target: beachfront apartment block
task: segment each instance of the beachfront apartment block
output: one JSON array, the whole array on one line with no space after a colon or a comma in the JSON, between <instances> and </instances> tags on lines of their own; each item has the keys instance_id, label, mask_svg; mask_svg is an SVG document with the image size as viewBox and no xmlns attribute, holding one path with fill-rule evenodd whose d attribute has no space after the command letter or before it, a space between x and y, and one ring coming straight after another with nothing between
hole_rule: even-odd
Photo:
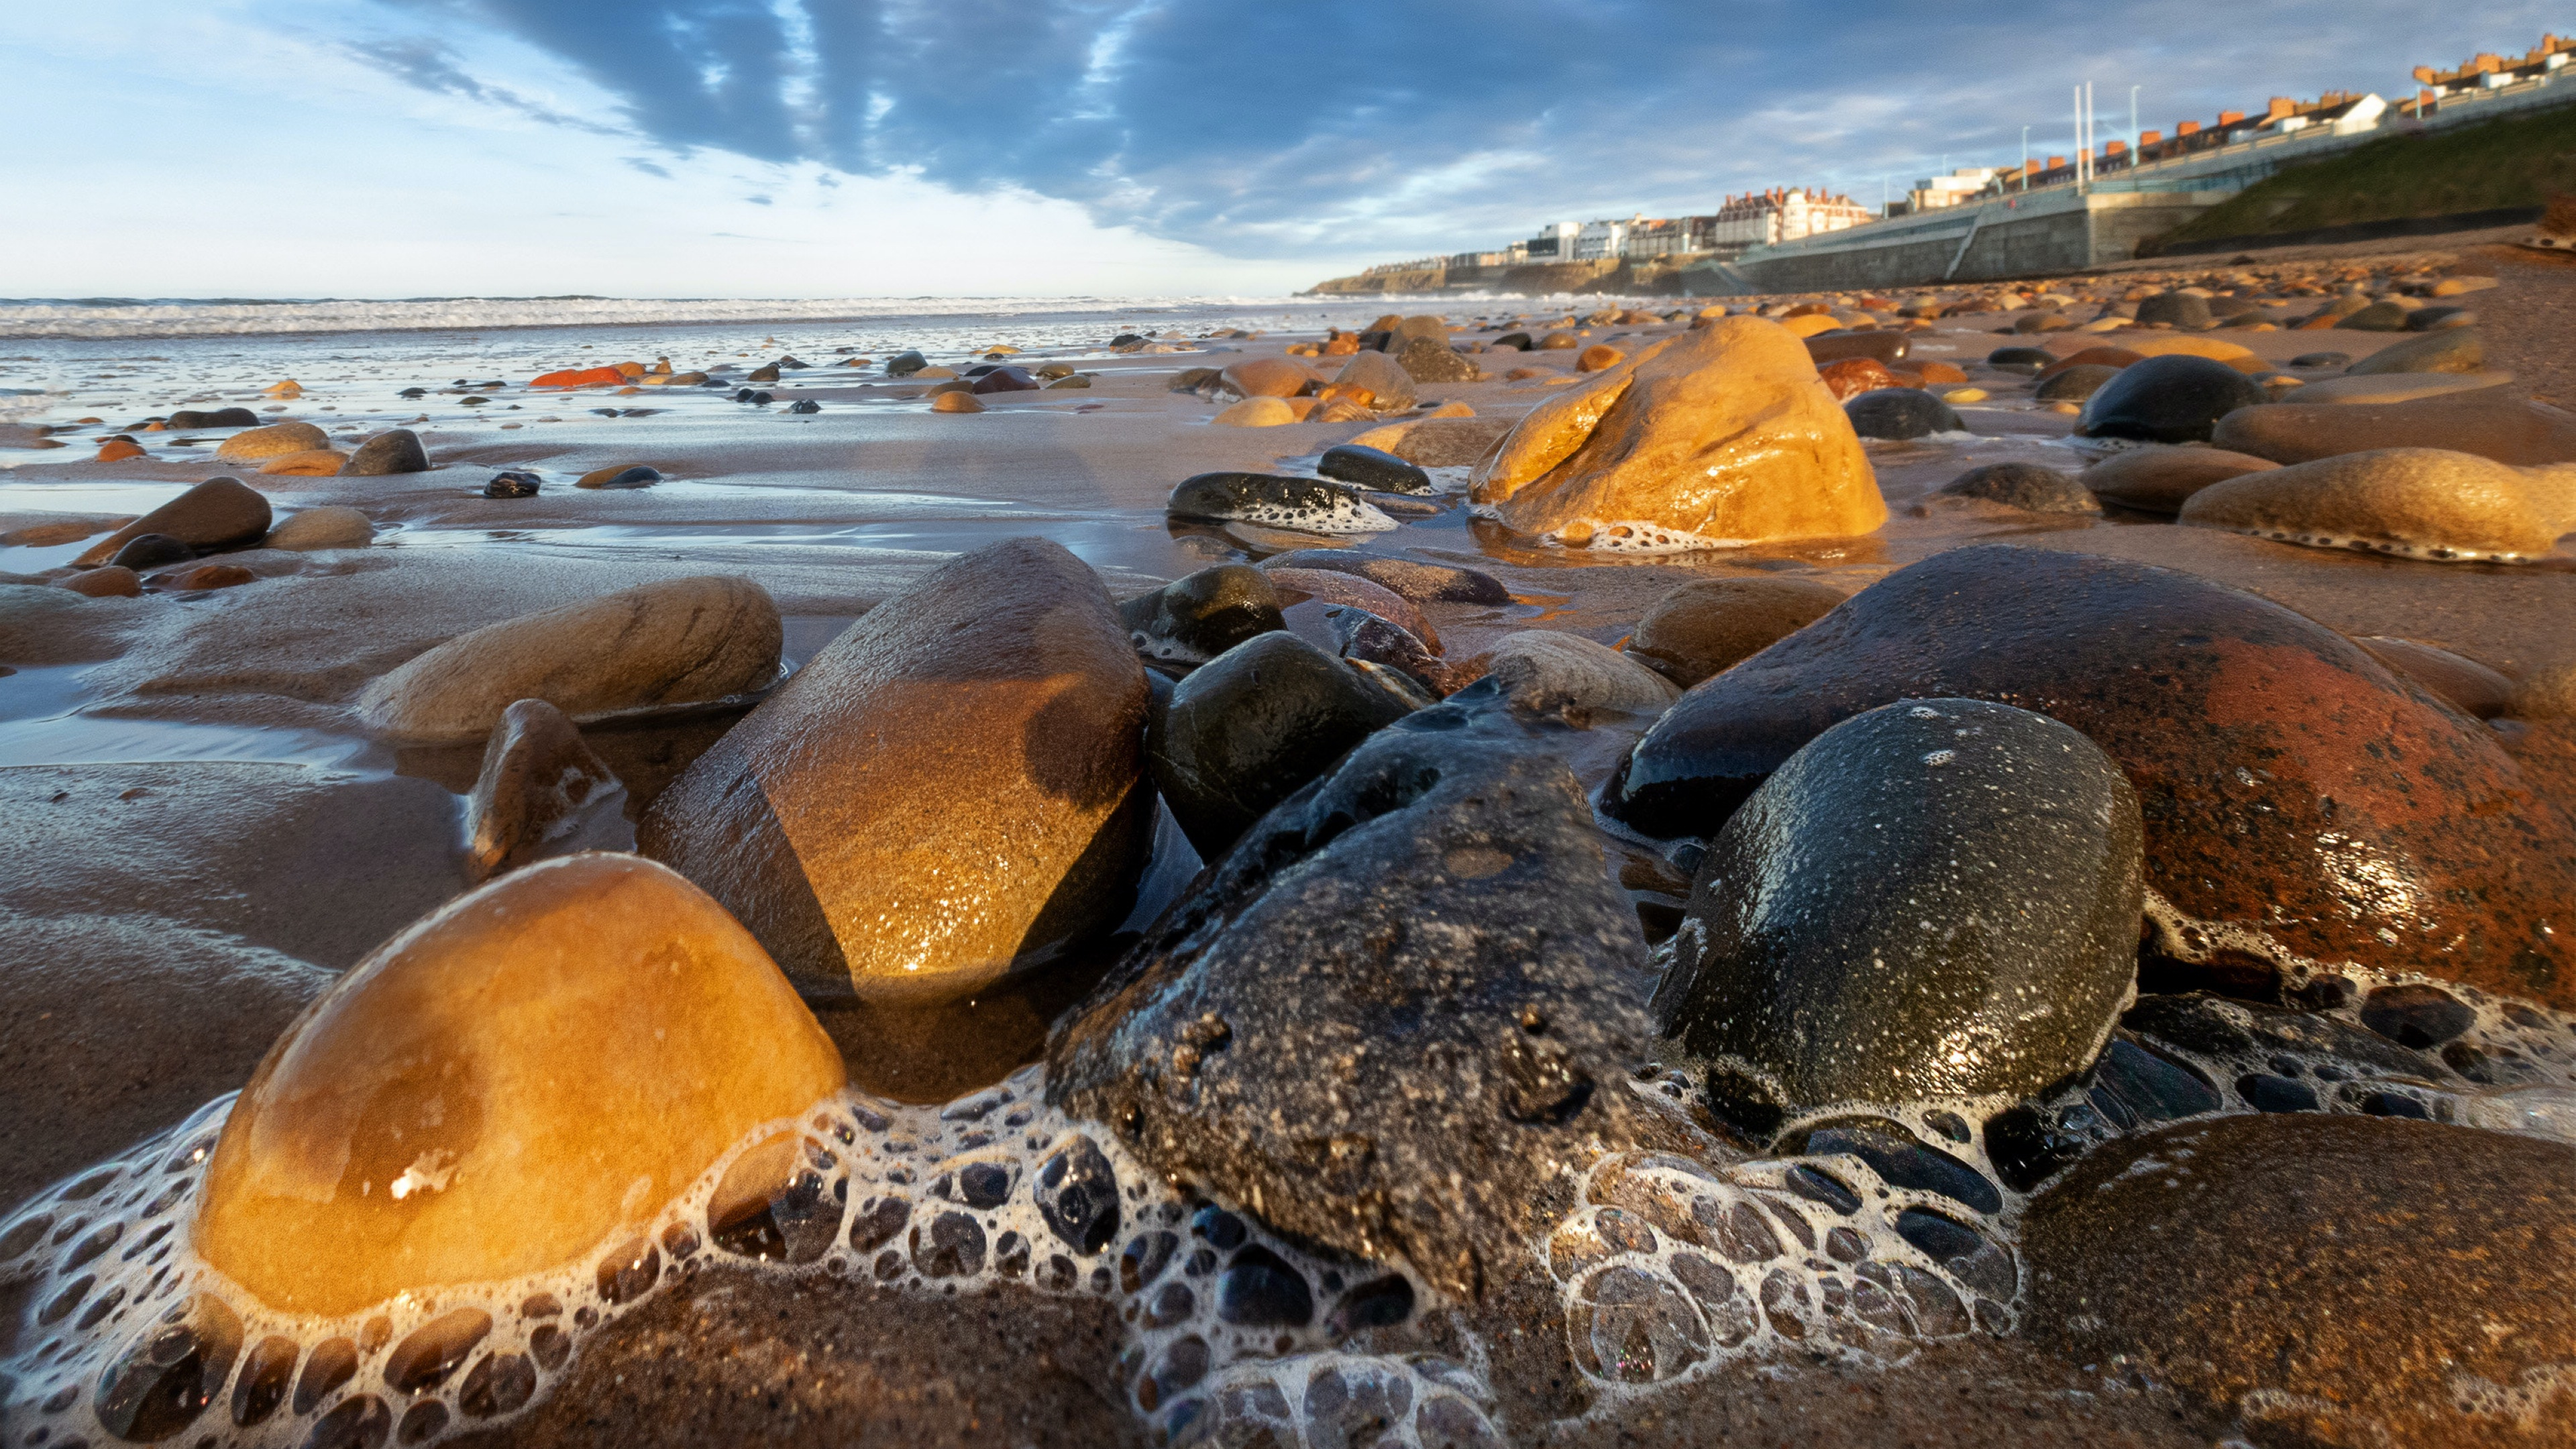
<instances>
[{"instance_id":1,"label":"beachfront apartment block","mask_svg":"<svg viewBox=\"0 0 2576 1449\"><path fill-rule=\"evenodd\" d=\"M1727 198L1715 216L1709 234L1712 250L1727 251L1797 240L1874 221L1875 213L1845 197L1810 188L1776 188Z\"/></svg>"}]
</instances>

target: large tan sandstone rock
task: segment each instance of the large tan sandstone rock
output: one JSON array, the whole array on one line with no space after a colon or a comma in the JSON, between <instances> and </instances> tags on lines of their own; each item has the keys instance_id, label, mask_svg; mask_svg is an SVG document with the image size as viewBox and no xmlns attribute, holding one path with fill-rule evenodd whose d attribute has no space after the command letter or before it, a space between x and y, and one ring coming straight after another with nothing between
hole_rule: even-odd
<instances>
[{"instance_id":1,"label":"large tan sandstone rock","mask_svg":"<svg viewBox=\"0 0 2576 1449\"><path fill-rule=\"evenodd\" d=\"M1305 369L1286 359L1273 357L1256 357L1234 362L1220 373L1225 384L1246 398L1262 397L1287 398L1298 396L1311 385L1313 378Z\"/></svg>"},{"instance_id":2,"label":"large tan sandstone rock","mask_svg":"<svg viewBox=\"0 0 2576 1449\"><path fill-rule=\"evenodd\" d=\"M2352 547L2443 558L2532 558L2549 553L2559 535L2576 527L2576 469L2520 469L2467 453L2425 448L2394 448L2347 454L2224 479L2193 494L2180 508L2180 522L2329 547Z\"/></svg>"},{"instance_id":3,"label":"large tan sandstone rock","mask_svg":"<svg viewBox=\"0 0 2576 1449\"><path fill-rule=\"evenodd\" d=\"M232 1110L209 1170L193 1236L205 1260L272 1307L320 1315L350 1313L404 1292L519 1276L577 1262L621 1234L637 1231L756 1126L806 1109L845 1081L839 1053L756 942L715 903L669 870L633 856L588 854L528 867L456 900L386 944L336 983L271 1049Z\"/></svg>"},{"instance_id":4,"label":"large tan sandstone rock","mask_svg":"<svg viewBox=\"0 0 2576 1449\"><path fill-rule=\"evenodd\" d=\"M1148 686L1120 618L1099 578L1060 545L1020 538L955 559L861 619L697 761L655 801L638 831L643 851L678 868L734 911L800 982L849 983L872 1001L959 998L1116 917L1146 845L1150 794L1139 787Z\"/></svg>"},{"instance_id":5,"label":"large tan sandstone rock","mask_svg":"<svg viewBox=\"0 0 2576 1449\"><path fill-rule=\"evenodd\" d=\"M709 576L650 584L491 625L445 642L370 684L357 702L362 722L379 735L407 742L463 742L486 738L512 701L542 699L577 720L633 708L719 699L759 688L776 673L784 633L775 604L760 586L744 577Z\"/></svg>"},{"instance_id":6,"label":"large tan sandstone rock","mask_svg":"<svg viewBox=\"0 0 2576 1449\"><path fill-rule=\"evenodd\" d=\"M1861 444L1795 335L1774 323L1754 318L1730 318L1659 342L1533 409L1473 474L1473 497L1522 533L1578 538L1608 524L1643 523L1715 541L1866 534L1884 522L1887 511Z\"/></svg>"},{"instance_id":7,"label":"large tan sandstone rock","mask_svg":"<svg viewBox=\"0 0 2576 1449\"><path fill-rule=\"evenodd\" d=\"M228 461L253 461L328 448L328 435L318 426L309 423L289 421L245 430L227 438L216 448L217 456Z\"/></svg>"}]
</instances>

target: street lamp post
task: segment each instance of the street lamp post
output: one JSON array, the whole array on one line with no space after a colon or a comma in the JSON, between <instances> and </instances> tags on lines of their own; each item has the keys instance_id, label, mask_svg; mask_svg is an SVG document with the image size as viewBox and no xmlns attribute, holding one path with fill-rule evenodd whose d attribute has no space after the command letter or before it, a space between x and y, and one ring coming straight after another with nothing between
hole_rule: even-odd
<instances>
[{"instance_id":1,"label":"street lamp post","mask_svg":"<svg viewBox=\"0 0 2576 1449\"><path fill-rule=\"evenodd\" d=\"M2027 189L2029 153L2029 135L2031 127L2025 124L2022 128L2021 153L2021 166L2018 174L2018 189L2023 191Z\"/></svg>"}]
</instances>

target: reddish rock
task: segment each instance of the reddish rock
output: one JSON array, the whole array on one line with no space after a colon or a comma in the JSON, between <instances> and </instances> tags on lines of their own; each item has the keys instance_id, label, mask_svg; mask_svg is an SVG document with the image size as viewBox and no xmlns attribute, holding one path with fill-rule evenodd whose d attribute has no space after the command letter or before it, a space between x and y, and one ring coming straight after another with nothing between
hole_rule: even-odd
<instances>
[{"instance_id":1,"label":"reddish rock","mask_svg":"<svg viewBox=\"0 0 2576 1449\"><path fill-rule=\"evenodd\" d=\"M970 390L976 394L987 395L1003 392L1040 389L1041 385L1033 376L1023 369L1015 366L1001 366L974 379Z\"/></svg>"},{"instance_id":2,"label":"reddish rock","mask_svg":"<svg viewBox=\"0 0 2576 1449\"><path fill-rule=\"evenodd\" d=\"M1305 600L1286 597L1290 591L1330 604L1356 607L1407 630L1433 651L1440 649L1437 635L1430 623L1413 603L1383 585L1355 574L1300 568L1272 568L1264 570L1280 593L1283 608Z\"/></svg>"},{"instance_id":3,"label":"reddish rock","mask_svg":"<svg viewBox=\"0 0 2576 1449\"><path fill-rule=\"evenodd\" d=\"M1849 358L1819 367L1819 374L1838 401L1846 400L1863 392L1900 386L1899 381L1887 366L1872 358Z\"/></svg>"},{"instance_id":4,"label":"reddish rock","mask_svg":"<svg viewBox=\"0 0 2576 1449\"><path fill-rule=\"evenodd\" d=\"M141 594L140 579L133 569L108 564L60 579L60 586L90 597L133 597Z\"/></svg>"},{"instance_id":5,"label":"reddish rock","mask_svg":"<svg viewBox=\"0 0 2576 1449\"><path fill-rule=\"evenodd\" d=\"M1615 365L1624 360L1627 354L1621 350L1604 344L1595 344L1580 350L1576 360L1576 371L1585 373L1601 371Z\"/></svg>"},{"instance_id":6,"label":"reddish rock","mask_svg":"<svg viewBox=\"0 0 2576 1449\"><path fill-rule=\"evenodd\" d=\"M1967 383L1968 377L1964 370L1950 363L1935 361L1917 361L1914 367L1925 385L1953 385Z\"/></svg>"},{"instance_id":7,"label":"reddish rock","mask_svg":"<svg viewBox=\"0 0 2576 1449\"><path fill-rule=\"evenodd\" d=\"M2249 926L2298 957L2438 976L2563 1007L2576 1007L2576 946L2565 922L2576 891L2576 827L2531 788L2491 735L2393 675L2354 642L2274 602L2183 573L2105 558L1987 544L1949 552L1897 572L1821 620L1693 690L1644 737L1604 797L1607 813L1655 836L1707 835L1795 749L1836 722L1903 697L1983 697L2048 714L2088 734L2126 770L2145 811L2147 884L2188 916Z\"/></svg>"},{"instance_id":8,"label":"reddish rock","mask_svg":"<svg viewBox=\"0 0 2576 1449\"><path fill-rule=\"evenodd\" d=\"M625 381L625 375L616 366L561 370L541 375L531 380L530 387L569 388L616 385Z\"/></svg>"},{"instance_id":9,"label":"reddish rock","mask_svg":"<svg viewBox=\"0 0 2576 1449\"><path fill-rule=\"evenodd\" d=\"M1820 367L1828 363L1854 358L1869 358L1885 364L1892 364L1909 356L1910 343L1903 334L1891 331L1857 332L1805 338L1804 344L1812 361Z\"/></svg>"},{"instance_id":10,"label":"reddish rock","mask_svg":"<svg viewBox=\"0 0 2576 1449\"><path fill-rule=\"evenodd\" d=\"M156 576L156 581L177 589L194 591L226 588L255 582L257 576L248 569L233 565L205 564L192 569Z\"/></svg>"},{"instance_id":11,"label":"reddish rock","mask_svg":"<svg viewBox=\"0 0 2576 1449\"><path fill-rule=\"evenodd\" d=\"M2411 678L2431 693L2477 719L2491 719L2507 713L2515 688L2513 679L2488 666L2438 646L2404 638L2365 635L2354 640L2389 669Z\"/></svg>"},{"instance_id":12,"label":"reddish rock","mask_svg":"<svg viewBox=\"0 0 2576 1449\"><path fill-rule=\"evenodd\" d=\"M2144 360L2143 354L2126 348L2106 346L2095 346L2084 348L2042 369L2036 376L2043 381L2073 367L2094 365L2124 368L2134 363Z\"/></svg>"},{"instance_id":13,"label":"reddish rock","mask_svg":"<svg viewBox=\"0 0 2576 1449\"><path fill-rule=\"evenodd\" d=\"M113 436L103 440L94 461L103 462L112 462L147 456L146 450L129 438L121 436Z\"/></svg>"}]
</instances>

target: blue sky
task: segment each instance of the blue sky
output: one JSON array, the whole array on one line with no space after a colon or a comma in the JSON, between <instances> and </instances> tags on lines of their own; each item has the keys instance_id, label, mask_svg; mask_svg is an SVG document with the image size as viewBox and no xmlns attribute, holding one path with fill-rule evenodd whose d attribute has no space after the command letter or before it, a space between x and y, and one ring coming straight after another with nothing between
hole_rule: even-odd
<instances>
[{"instance_id":1,"label":"blue sky","mask_svg":"<svg viewBox=\"0 0 2576 1449\"><path fill-rule=\"evenodd\" d=\"M1161 0L122 0L73 5L0 5L0 123L14 140L10 205L0 208L0 296L261 296L587 293L696 296L1276 294L1369 262L1499 243L1554 219L1707 210L1721 194L1771 185L1833 185L1868 203L1941 165L1994 164L2070 146L2069 86L2093 80L2103 136L2125 132L2132 84L2149 128L2335 87L2405 94L2411 65L2531 46L2563 6L2402 0L2061 0L2013 5L1475 0L1231 4Z\"/></svg>"}]
</instances>

